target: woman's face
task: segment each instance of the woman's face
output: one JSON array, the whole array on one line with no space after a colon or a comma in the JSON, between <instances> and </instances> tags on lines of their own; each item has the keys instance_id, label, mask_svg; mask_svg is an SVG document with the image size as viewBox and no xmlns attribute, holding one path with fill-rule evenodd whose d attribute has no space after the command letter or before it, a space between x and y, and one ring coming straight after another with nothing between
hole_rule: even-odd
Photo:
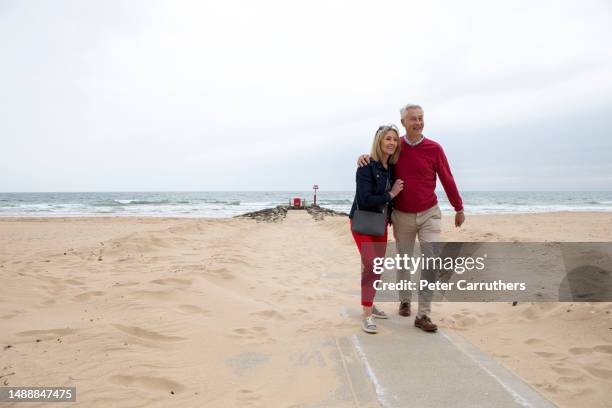
<instances>
[{"instance_id":1,"label":"woman's face","mask_svg":"<svg viewBox=\"0 0 612 408\"><path fill-rule=\"evenodd\" d=\"M381 140L381 149L384 154L390 155L394 154L398 147L399 141L399 135L393 130L388 130Z\"/></svg>"}]
</instances>

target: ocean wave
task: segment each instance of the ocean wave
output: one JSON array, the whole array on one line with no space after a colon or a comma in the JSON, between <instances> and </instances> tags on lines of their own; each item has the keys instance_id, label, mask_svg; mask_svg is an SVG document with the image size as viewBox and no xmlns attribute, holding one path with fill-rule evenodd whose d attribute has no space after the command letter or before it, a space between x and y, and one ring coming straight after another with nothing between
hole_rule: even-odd
<instances>
[{"instance_id":1,"label":"ocean wave","mask_svg":"<svg viewBox=\"0 0 612 408\"><path fill-rule=\"evenodd\" d=\"M242 201L236 200L229 200L209 199L203 199L202 202L206 204L214 204L233 205L240 205Z\"/></svg>"},{"instance_id":2,"label":"ocean wave","mask_svg":"<svg viewBox=\"0 0 612 408\"><path fill-rule=\"evenodd\" d=\"M171 200L165 199L161 199L163 200L130 200L125 204L134 205L157 205L174 204Z\"/></svg>"},{"instance_id":3,"label":"ocean wave","mask_svg":"<svg viewBox=\"0 0 612 408\"><path fill-rule=\"evenodd\" d=\"M90 204L95 207L118 207L130 205L176 205L180 204L189 203L190 202L178 201L173 201L168 199L156 200L149 200L127 199L106 199L108 200L98 201Z\"/></svg>"},{"instance_id":4,"label":"ocean wave","mask_svg":"<svg viewBox=\"0 0 612 408\"><path fill-rule=\"evenodd\" d=\"M98 201L90 204L91 206L98 207L120 207L125 205L125 204L119 201L111 199L107 199L109 200Z\"/></svg>"}]
</instances>

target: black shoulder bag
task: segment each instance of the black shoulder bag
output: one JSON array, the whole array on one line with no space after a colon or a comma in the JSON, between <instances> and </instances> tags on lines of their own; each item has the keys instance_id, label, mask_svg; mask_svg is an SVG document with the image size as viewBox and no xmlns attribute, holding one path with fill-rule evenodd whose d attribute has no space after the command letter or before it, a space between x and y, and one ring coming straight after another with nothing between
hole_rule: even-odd
<instances>
[{"instance_id":1,"label":"black shoulder bag","mask_svg":"<svg viewBox=\"0 0 612 408\"><path fill-rule=\"evenodd\" d=\"M384 204L382 212L360 210L359 207L358 200L359 194L357 194L356 202L357 208L353 214L351 230L357 233L374 236L382 236L385 234L387 227L387 211L388 205Z\"/></svg>"}]
</instances>

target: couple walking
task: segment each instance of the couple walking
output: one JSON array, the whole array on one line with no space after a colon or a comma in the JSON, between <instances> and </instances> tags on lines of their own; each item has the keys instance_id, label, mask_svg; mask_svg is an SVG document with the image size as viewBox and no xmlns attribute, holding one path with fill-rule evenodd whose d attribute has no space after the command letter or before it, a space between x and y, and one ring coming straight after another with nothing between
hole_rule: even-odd
<instances>
[{"instance_id":1,"label":"couple walking","mask_svg":"<svg viewBox=\"0 0 612 408\"><path fill-rule=\"evenodd\" d=\"M432 247L422 244L440 241L441 225L441 213L435 192L437 175L455 212L455 227L461 226L465 220L462 201L443 150L439 144L423 136L424 120L423 109L417 105L406 105L400 111L402 124L406 132L401 138L398 129L393 125L379 126L374 139L370 155L360 155L356 177L356 193L349 217L353 236L359 250L362 262L361 287L361 303L363 307L362 329L369 333L377 333L377 327L372 318L386 319L387 315L373 304L376 291L373 284L379 277L373 270L373 258L385 256L387 237L387 223L392 225L398 254L412 257L417 236L425 256L433 256ZM414 324L423 331L434 332L438 327L430 319L432 291L425 289L419 290L418 309ZM385 227L381 234L364 233L363 227L356 227L364 222L357 217L370 217L372 212L385 214L383 220ZM399 291L399 314L406 317L411 315L411 290ZM420 278L435 282L435 271L423 269ZM411 280L409 271L397 270L397 281Z\"/></svg>"}]
</instances>

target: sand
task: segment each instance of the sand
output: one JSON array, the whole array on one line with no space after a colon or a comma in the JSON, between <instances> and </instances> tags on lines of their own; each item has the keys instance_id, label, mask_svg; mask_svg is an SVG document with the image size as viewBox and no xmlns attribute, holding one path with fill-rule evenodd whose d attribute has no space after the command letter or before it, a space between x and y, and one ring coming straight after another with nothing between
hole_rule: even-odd
<instances>
[{"instance_id":1,"label":"sand","mask_svg":"<svg viewBox=\"0 0 612 408\"><path fill-rule=\"evenodd\" d=\"M342 378L342 363L338 357L337 339L359 331L359 321L352 317L359 308L359 258L345 218L331 216L317 223L304 211L290 211L282 223L261 223L244 219L126 218L0 219L0 386L76 386L78 402L70 406L105 407L232 406L353 405ZM445 303L434 305L434 317L447 331L452 329L489 354L560 406L606 406L612 386L612 304L571 304ZM445 218L445 240L487 241L612 241L612 213L551 213L545 214L469 216L466 226L457 230ZM390 313L397 304L382 305Z\"/></svg>"}]
</instances>

